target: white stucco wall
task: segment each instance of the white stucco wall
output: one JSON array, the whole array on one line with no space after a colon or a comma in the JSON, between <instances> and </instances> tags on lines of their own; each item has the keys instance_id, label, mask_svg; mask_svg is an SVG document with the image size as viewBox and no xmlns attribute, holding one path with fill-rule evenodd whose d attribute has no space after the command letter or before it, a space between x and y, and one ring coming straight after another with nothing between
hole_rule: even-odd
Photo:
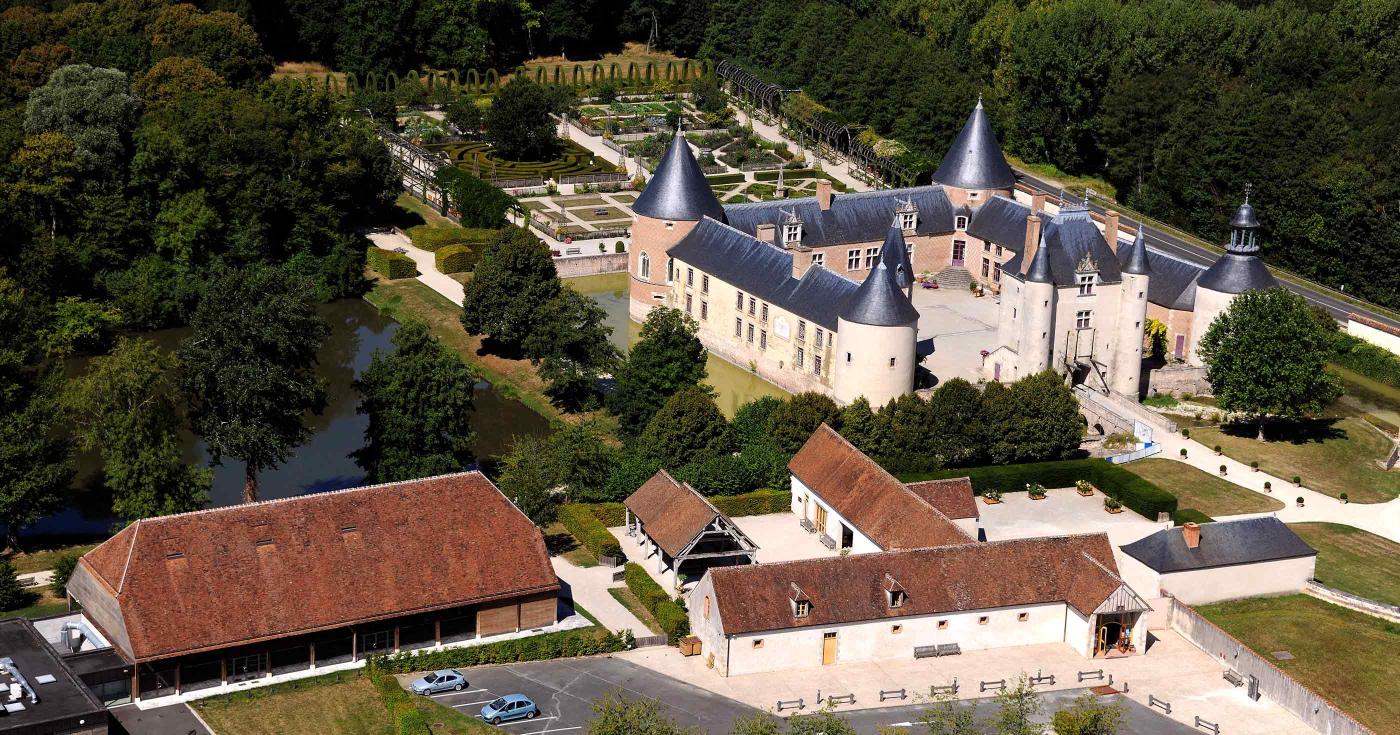
<instances>
[{"instance_id":1,"label":"white stucco wall","mask_svg":"<svg viewBox=\"0 0 1400 735\"><path fill-rule=\"evenodd\" d=\"M1063 602L979 611L899 618L832 626L817 626L734 636L728 645L728 669L725 675L740 675L822 665L823 633L837 632L836 663L845 663L912 658L915 646L956 643L965 651L1058 642L1065 640L1067 606ZM1028 619L1023 622L1018 620L1018 613L1028 613ZM947 620L947 629L938 629L939 620ZM986 625L978 623L982 616L989 617ZM903 626L897 634L891 629L894 625ZM753 647L756 640L762 640L762 648Z\"/></svg>"},{"instance_id":2,"label":"white stucco wall","mask_svg":"<svg viewBox=\"0 0 1400 735\"><path fill-rule=\"evenodd\" d=\"M837 342L835 352L833 385L834 397L840 404L849 404L864 395L872 406L881 406L913 390L916 363L917 321L904 326L872 326L839 319Z\"/></svg>"},{"instance_id":3,"label":"white stucco wall","mask_svg":"<svg viewBox=\"0 0 1400 735\"><path fill-rule=\"evenodd\" d=\"M1145 599L1157 598L1161 596L1161 581L1158 573L1127 554L1119 552L1115 555L1117 558L1120 576L1126 584Z\"/></svg>"},{"instance_id":4,"label":"white stucco wall","mask_svg":"<svg viewBox=\"0 0 1400 735\"><path fill-rule=\"evenodd\" d=\"M1063 641L1081 655L1087 658L1092 657L1093 647L1093 634L1089 618L1081 615L1076 611L1065 605L1066 614L1064 620Z\"/></svg>"},{"instance_id":5,"label":"white stucco wall","mask_svg":"<svg viewBox=\"0 0 1400 735\"><path fill-rule=\"evenodd\" d=\"M860 529L839 514L796 477L791 476L792 510L799 518L803 517L803 498L807 497L806 518L816 523L816 509L819 505L827 510L827 521L825 527L817 530L833 539L840 545L843 525L852 530L853 541L850 553L875 553L884 550L862 533Z\"/></svg>"},{"instance_id":6,"label":"white stucco wall","mask_svg":"<svg viewBox=\"0 0 1400 735\"><path fill-rule=\"evenodd\" d=\"M1400 356L1400 336L1349 319L1346 326L1346 330L1348 334L1363 340Z\"/></svg>"},{"instance_id":7,"label":"white stucco wall","mask_svg":"<svg viewBox=\"0 0 1400 735\"><path fill-rule=\"evenodd\" d=\"M1190 334L1188 341L1187 362L1193 365L1199 366L1204 364L1198 353L1198 346L1209 327L1221 313L1227 310L1235 297L1235 295L1197 287L1192 318Z\"/></svg>"},{"instance_id":8,"label":"white stucco wall","mask_svg":"<svg viewBox=\"0 0 1400 735\"><path fill-rule=\"evenodd\" d=\"M1186 604L1197 605L1249 597L1299 593L1314 574L1316 556L1305 557L1268 562L1162 574L1160 586Z\"/></svg>"},{"instance_id":9,"label":"white stucco wall","mask_svg":"<svg viewBox=\"0 0 1400 735\"><path fill-rule=\"evenodd\" d=\"M723 675L728 665L727 657L728 649L727 642L722 632L723 624L718 607L714 600L713 588L710 574L706 573L686 597L691 633L700 639L702 646L700 655L706 662L713 660L713 667ZM708 607L705 600L709 600Z\"/></svg>"}]
</instances>

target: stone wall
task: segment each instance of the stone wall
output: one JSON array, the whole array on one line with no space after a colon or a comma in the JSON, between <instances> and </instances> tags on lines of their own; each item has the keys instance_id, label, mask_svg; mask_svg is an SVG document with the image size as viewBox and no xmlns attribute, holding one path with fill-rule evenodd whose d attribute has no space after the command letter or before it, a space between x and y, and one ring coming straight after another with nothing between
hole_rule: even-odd
<instances>
[{"instance_id":1,"label":"stone wall","mask_svg":"<svg viewBox=\"0 0 1400 735\"><path fill-rule=\"evenodd\" d=\"M625 272L628 267L628 253L608 253L604 254L558 258L554 261L559 278L566 278L599 274Z\"/></svg>"},{"instance_id":2,"label":"stone wall","mask_svg":"<svg viewBox=\"0 0 1400 735\"><path fill-rule=\"evenodd\" d=\"M1206 379L1206 367L1177 364L1154 369L1149 372L1147 395L1165 394L1174 395L1190 394L1195 395L1209 395L1212 391Z\"/></svg>"}]
</instances>

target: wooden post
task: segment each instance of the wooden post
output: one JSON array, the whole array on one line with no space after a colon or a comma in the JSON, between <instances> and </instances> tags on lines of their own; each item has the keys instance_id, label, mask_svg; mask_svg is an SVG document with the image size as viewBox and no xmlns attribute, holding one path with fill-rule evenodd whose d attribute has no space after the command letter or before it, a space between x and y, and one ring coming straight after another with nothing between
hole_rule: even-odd
<instances>
[{"instance_id":1,"label":"wooden post","mask_svg":"<svg viewBox=\"0 0 1400 735\"><path fill-rule=\"evenodd\" d=\"M174 684L175 694L178 696L181 692L181 663L177 660L175 667Z\"/></svg>"},{"instance_id":2,"label":"wooden post","mask_svg":"<svg viewBox=\"0 0 1400 735\"><path fill-rule=\"evenodd\" d=\"M226 686L228 682L227 671L227 658L221 657L220 663L221 665L221 686Z\"/></svg>"},{"instance_id":3,"label":"wooden post","mask_svg":"<svg viewBox=\"0 0 1400 735\"><path fill-rule=\"evenodd\" d=\"M393 650L395 654L399 653L400 647L400 626L395 624L393 632Z\"/></svg>"},{"instance_id":4,"label":"wooden post","mask_svg":"<svg viewBox=\"0 0 1400 735\"><path fill-rule=\"evenodd\" d=\"M312 671L316 668L316 659L315 644L314 641L309 643L309 655L310 663L309 667Z\"/></svg>"},{"instance_id":5,"label":"wooden post","mask_svg":"<svg viewBox=\"0 0 1400 735\"><path fill-rule=\"evenodd\" d=\"M137 702L141 701L140 693L139 674L140 663L134 663L132 669L132 680L131 693L133 702Z\"/></svg>"},{"instance_id":6,"label":"wooden post","mask_svg":"<svg viewBox=\"0 0 1400 735\"><path fill-rule=\"evenodd\" d=\"M358 660L357 655L357 636L353 627L350 629L352 640L352 655L351 662Z\"/></svg>"},{"instance_id":7,"label":"wooden post","mask_svg":"<svg viewBox=\"0 0 1400 735\"><path fill-rule=\"evenodd\" d=\"M265 661L265 671L264 678L271 678L273 675L271 660L271 649L267 648L264 653Z\"/></svg>"},{"instance_id":8,"label":"wooden post","mask_svg":"<svg viewBox=\"0 0 1400 735\"><path fill-rule=\"evenodd\" d=\"M441 619L437 618L434 623L435 629L435 647L441 647L442 643L441 638Z\"/></svg>"}]
</instances>

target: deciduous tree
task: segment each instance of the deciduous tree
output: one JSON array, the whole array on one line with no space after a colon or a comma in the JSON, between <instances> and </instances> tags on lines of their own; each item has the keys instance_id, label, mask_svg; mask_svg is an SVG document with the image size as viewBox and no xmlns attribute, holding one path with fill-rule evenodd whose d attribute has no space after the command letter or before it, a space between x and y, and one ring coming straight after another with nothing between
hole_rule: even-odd
<instances>
[{"instance_id":1,"label":"deciduous tree","mask_svg":"<svg viewBox=\"0 0 1400 735\"><path fill-rule=\"evenodd\" d=\"M1069 708L1055 712L1051 724L1055 735L1116 735L1122 720L1122 708L1116 703L1106 703L1090 692L1076 698Z\"/></svg>"},{"instance_id":2,"label":"deciduous tree","mask_svg":"<svg viewBox=\"0 0 1400 735\"><path fill-rule=\"evenodd\" d=\"M515 228L504 229L488 243L470 281L464 287L462 326L470 334L487 336L508 353L522 350L526 339L538 329L543 328L541 321L541 306L558 296L561 286L549 252L536 236L526 230Z\"/></svg>"},{"instance_id":3,"label":"deciduous tree","mask_svg":"<svg viewBox=\"0 0 1400 735\"><path fill-rule=\"evenodd\" d=\"M502 492L535 524L542 527L551 523L557 518L557 505L554 498L554 491L559 485L559 466L550 460L548 442L544 437L530 436L518 436L513 439L510 451L503 460L503 469L498 481Z\"/></svg>"},{"instance_id":4,"label":"deciduous tree","mask_svg":"<svg viewBox=\"0 0 1400 735\"><path fill-rule=\"evenodd\" d=\"M114 169L125 155L141 108L141 99L130 93L126 74L116 69L98 68L85 64L63 66L56 70L45 84L31 93L26 110L25 131L31 135L49 132L60 132L74 142L76 154L88 173L100 169Z\"/></svg>"},{"instance_id":5,"label":"deciduous tree","mask_svg":"<svg viewBox=\"0 0 1400 735\"><path fill-rule=\"evenodd\" d=\"M485 139L492 144L497 156L506 160L529 161L550 160L559 149L560 142L556 134L556 125L550 115L562 111L560 97L553 91L520 75L514 77L496 93L485 119Z\"/></svg>"},{"instance_id":6,"label":"deciduous tree","mask_svg":"<svg viewBox=\"0 0 1400 735\"><path fill-rule=\"evenodd\" d=\"M598 377L602 374L613 371L621 361L621 354L611 341L612 329L604 323L607 312L593 299L565 286L551 299L540 306L534 318L535 328L524 340L523 350L538 367L541 378L545 380L549 396L569 409L596 406Z\"/></svg>"},{"instance_id":7,"label":"deciduous tree","mask_svg":"<svg viewBox=\"0 0 1400 735\"><path fill-rule=\"evenodd\" d=\"M795 395L774 410L770 419L770 430L774 445L789 453L796 452L824 422L839 430L841 411L835 401L825 394L810 391Z\"/></svg>"},{"instance_id":8,"label":"deciduous tree","mask_svg":"<svg viewBox=\"0 0 1400 735\"><path fill-rule=\"evenodd\" d=\"M608 398L608 407L619 419L620 429L625 435L639 434L668 398L683 388L700 384L706 374L706 350L696 335L697 326L692 318L674 308L658 307L651 311L642 325L639 339L631 348L626 361L618 370L616 387Z\"/></svg>"},{"instance_id":9,"label":"deciduous tree","mask_svg":"<svg viewBox=\"0 0 1400 735\"><path fill-rule=\"evenodd\" d=\"M725 419L707 389L697 385L683 388L671 396L655 414L637 440L637 447L648 456L656 459L663 468L677 469L691 462L699 462L732 452L734 448L733 436Z\"/></svg>"}]
</instances>

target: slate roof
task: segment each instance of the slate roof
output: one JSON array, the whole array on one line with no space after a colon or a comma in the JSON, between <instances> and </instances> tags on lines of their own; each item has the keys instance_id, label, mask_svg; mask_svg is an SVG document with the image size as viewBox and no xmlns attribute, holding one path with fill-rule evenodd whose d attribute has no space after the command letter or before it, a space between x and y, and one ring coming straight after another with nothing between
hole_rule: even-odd
<instances>
[{"instance_id":1,"label":"slate roof","mask_svg":"<svg viewBox=\"0 0 1400 735\"><path fill-rule=\"evenodd\" d=\"M853 296L848 299L839 313L839 318L853 323L877 326L901 326L916 323L920 314L912 305L909 298L896 282L896 275L882 259L860 285Z\"/></svg>"},{"instance_id":2,"label":"slate roof","mask_svg":"<svg viewBox=\"0 0 1400 735\"><path fill-rule=\"evenodd\" d=\"M706 216L678 243L668 250L668 254L742 290L829 330L836 331L838 314L846 301L854 295L860 285L819 266L809 268L800 280L792 277L792 253L758 239Z\"/></svg>"},{"instance_id":3,"label":"slate roof","mask_svg":"<svg viewBox=\"0 0 1400 735\"><path fill-rule=\"evenodd\" d=\"M1139 226L1132 244L1126 247L1120 247L1119 254L1121 269L1123 273L1142 275L1150 274L1150 267L1143 228Z\"/></svg>"},{"instance_id":4,"label":"slate roof","mask_svg":"<svg viewBox=\"0 0 1400 735\"><path fill-rule=\"evenodd\" d=\"M921 235L946 234L954 231L953 206L941 186L921 186L909 188L832 194L831 208L823 211L815 197L724 205L726 223L750 235L756 235L759 224L774 224L779 234L789 213L795 214L802 222L802 244L810 247L880 241L885 237L894 220L897 209L902 203L909 202L917 209L915 233Z\"/></svg>"},{"instance_id":5,"label":"slate roof","mask_svg":"<svg viewBox=\"0 0 1400 735\"><path fill-rule=\"evenodd\" d=\"M1087 617L1122 586L1107 535L1102 534L1010 540L736 567L713 568L709 572L725 635L862 622L895 618L1063 602ZM901 607L890 608L883 586L886 574L905 590L906 598ZM812 603L807 617L794 617L790 587L795 583Z\"/></svg>"},{"instance_id":6,"label":"slate roof","mask_svg":"<svg viewBox=\"0 0 1400 735\"><path fill-rule=\"evenodd\" d=\"M1086 208L1065 205L1055 216L1043 216L1042 239L1043 245L1037 249L1036 259L1047 250L1049 270L1054 284L1058 287L1075 285L1078 266L1087 254L1097 267L1100 283L1117 283L1122 281L1118 255L1111 249ZM1020 274L1022 254L1018 252L1004 267L1004 271L1017 278ZM1024 223L1021 230L1024 239Z\"/></svg>"},{"instance_id":7,"label":"slate roof","mask_svg":"<svg viewBox=\"0 0 1400 735\"><path fill-rule=\"evenodd\" d=\"M1167 573L1257 563L1316 555L1316 551L1279 520L1272 516L1229 521L1218 521L1199 525L1201 537L1197 548L1191 549L1186 544L1181 527L1160 530L1135 542L1119 547L1123 552L1159 573Z\"/></svg>"},{"instance_id":8,"label":"slate roof","mask_svg":"<svg viewBox=\"0 0 1400 735\"><path fill-rule=\"evenodd\" d=\"M1199 266L1156 251L1147 250L1147 260L1149 273L1148 294L1149 302L1171 309L1187 311L1193 310L1196 290L1196 281L1205 270Z\"/></svg>"},{"instance_id":9,"label":"slate roof","mask_svg":"<svg viewBox=\"0 0 1400 735\"><path fill-rule=\"evenodd\" d=\"M863 534L884 550L920 548L969 542L972 538L918 493L912 491L857 449L826 424L822 424L787 465L794 476Z\"/></svg>"},{"instance_id":10,"label":"slate roof","mask_svg":"<svg viewBox=\"0 0 1400 735\"><path fill-rule=\"evenodd\" d=\"M668 556L676 557L717 517L729 519L688 484L679 482L664 469L659 471L624 501L624 505L642 522L644 531Z\"/></svg>"},{"instance_id":11,"label":"slate roof","mask_svg":"<svg viewBox=\"0 0 1400 735\"><path fill-rule=\"evenodd\" d=\"M86 615L128 656L141 661L228 647L392 617L521 596L556 592L559 588L540 531L480 472L470 472L139 520L81 558L69 589L80 589Z\"/></svg>"},{"instance_id":12,"label":"slate roof","mask_svg":"<svg viewBox=\"0 0 1400 735\"><path fill-rule=\"evenodd\" d=\"M723 220L724 211L709 185L684 136L677 133L660 162L653 176L633 205L633 211L637 214L663 220L697 221L706 216Z\"/></svg>"},{"instance_id":13,"label":"slate roof","mask_svg":"<svg viewBox=\"0 0 1400 735\"><path fill-rule=\"evenodd\" d=\"M983 202L972 215L968 224L967 231L970 235L995 244L1018 253L1024 250L1027 218L1031 208L1003 195L996 195ZM1044 228L1044 221L1050 216L1042 211L1042 232Z\"/></svg>"},{"instance_id":14,"label":"slate roof","mask_svg":"<svg viewBox=\"0 0 1400 735\"><path fill-rule=\"evenodd\" d=\"M1015 184L1015 175L1003 156L980 99L933 176L934 181L944 185L968 189L1011 189Z\"/></svg>"},{"instance_id":15,"label":"slate roof","mask_svg":"<svg viewBox=\"0 0 1400 735\"><path fill-rule=\"evenodd\" d=\"M906 484L906 488L913 492L951 519L979 518L980 514L971 483L970 478L964 477L917 482Z\"/></svg>"},{"instance_id":16,"label":"slate roof","mask_svg":"<svg viewBox=\"0 0 1400 735\"><path fill-rule=\"evenodd\" d=\"M1269 271L1262 260L1255 254L1241 254L1226 252L1208 269L1199 278L1197 282L1199 287L1223 293L1236 294L1274 287L1279 284Z\"/></svg>"},{"instance_id":17,"label":"slate roof","mask_svg":"<svg viewBox=\"0 0 1400 735\"><path fill-rule=\"evenodd\" d=\"M914 280L913 269L905 239L899 226L892 224L888 229L880 254L881 259L895 275L895 283L899 288L904 289L912 286Z\"/></svg>"}]
</instances>

